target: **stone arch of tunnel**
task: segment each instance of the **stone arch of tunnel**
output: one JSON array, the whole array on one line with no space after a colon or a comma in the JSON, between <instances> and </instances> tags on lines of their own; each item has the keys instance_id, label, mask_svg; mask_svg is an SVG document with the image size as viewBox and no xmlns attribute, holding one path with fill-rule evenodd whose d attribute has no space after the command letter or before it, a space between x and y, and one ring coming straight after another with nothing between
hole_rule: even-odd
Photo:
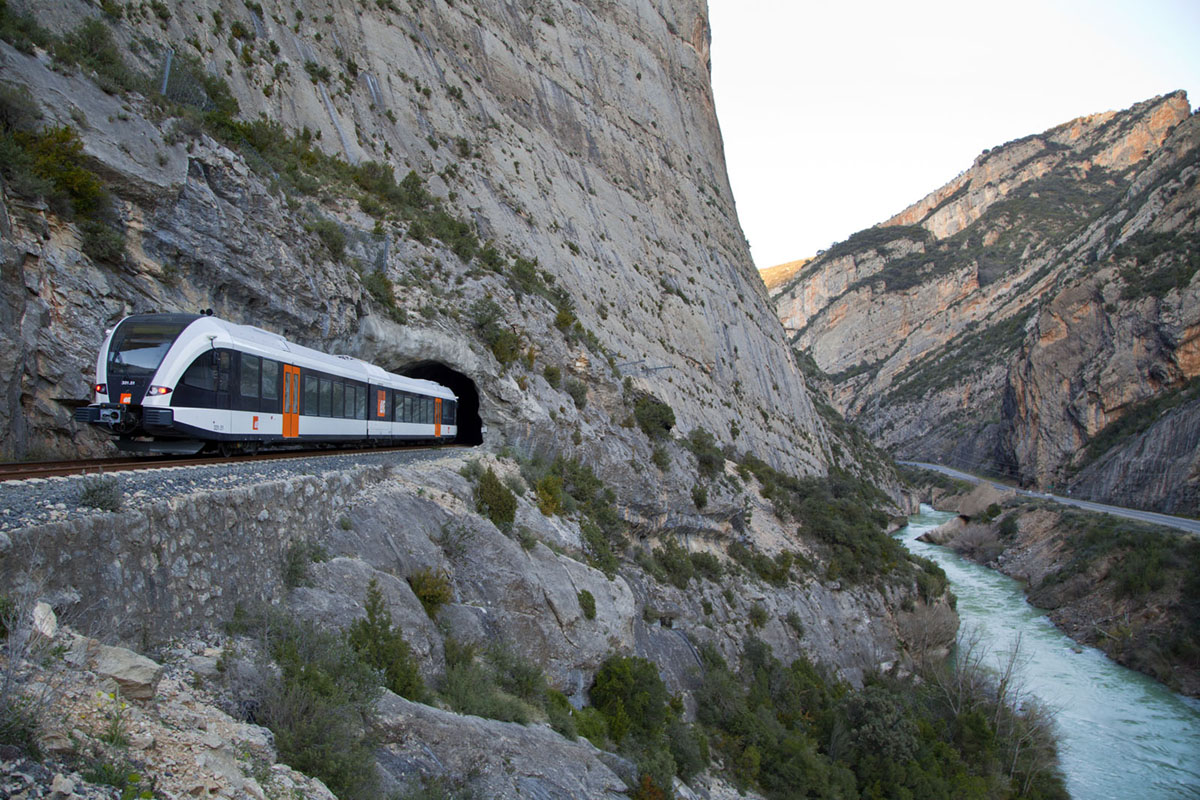
<instances>
[{"instance_id":1,"label":"stone arch of tunnel","mask_svg":"<svg viewBox=\"0 0 1200 800\"><path fill-rule=\"evenodd\" d=\"M407 365L395 371L399 374L408 377L433 381L448 388L458 396L457 420L458 430L456 442L472 446L483 444L479 393L475 383L472 379L440 362L432 361L423 361Z\"/></svg>"}]
</instances>

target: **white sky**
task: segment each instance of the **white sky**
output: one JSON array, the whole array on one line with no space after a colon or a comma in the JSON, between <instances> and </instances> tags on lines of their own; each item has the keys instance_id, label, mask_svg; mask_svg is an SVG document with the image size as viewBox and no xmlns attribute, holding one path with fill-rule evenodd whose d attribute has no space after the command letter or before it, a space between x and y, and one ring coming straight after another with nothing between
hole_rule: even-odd
<instances>
[{"instance_id":1,"label":"white sky","mask_svg":"<svg viewBox=\"0 0 1200 800\"><path fill-rule=\"evenodd\" d=\"M709 0L714 92L738 214L759 269L807 256L897 213L969 167L979 152L1086 114L1122 108L1179 89L1185 89L1194 108L1200 101L1200 0L1014 0L986 4L963 0Z\"/></svg>"}]
</instances>

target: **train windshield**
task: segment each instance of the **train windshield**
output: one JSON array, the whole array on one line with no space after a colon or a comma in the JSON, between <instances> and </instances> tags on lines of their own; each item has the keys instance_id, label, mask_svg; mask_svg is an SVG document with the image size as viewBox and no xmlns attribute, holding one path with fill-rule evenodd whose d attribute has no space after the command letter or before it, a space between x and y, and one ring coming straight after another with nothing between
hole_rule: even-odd
<instances>
[{"instance_id":1,"label":"train windshield","mask_svg":"<svg viewBox=\"0 0 1200 800\"><path fill-rule=\"evenodd\" d=\"M107 364L109 372L132 376L151 376L159 367L171 346L179 335L198 316L183 314L162 314L129 317L120 324L114 333L108 352Z\"/></svg>"}]
</instances>

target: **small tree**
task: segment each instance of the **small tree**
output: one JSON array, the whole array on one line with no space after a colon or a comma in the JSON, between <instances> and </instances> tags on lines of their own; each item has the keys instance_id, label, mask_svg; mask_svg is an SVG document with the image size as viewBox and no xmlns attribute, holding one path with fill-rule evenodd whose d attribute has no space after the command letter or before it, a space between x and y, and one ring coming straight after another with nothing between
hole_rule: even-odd
<instances>
[{"instance_id":1,"label":"small tree","mask_svg":"<svg viewBox=\"0 0 1200 800\"><path fill-rule=\"evenodd\" d=\"M492 469L488 468L480 478L475 494L477 510L486 516L499 528L505 531L510 530L515 519L516 507L516 497L500 480Z\"/></svg>"},{"instance_id":2,"label":"small tree","mask_svg":"<svg viewBox=\"0 0 1200 800\"><path fill-rule=\"evenodd\" d=\"M366 618L355 621L347 631L347 640L350 645L366 663L383 673L386 687L397 695L422 702L426 695L426 689L415 660L399 626L393 626L391 615L385 604L376 580L372 578L368 585L366 597Z\"/></svg>"},{"instance_id":3,"label":"small tree","mask_svg":"<svg viewBox=\"0 0 1200 800\"><path fill-rule=\"evenodd\" d=\"M674 413L672 408L664 402L650 395L644 395L636 401L634 408L634 416L639 426L651 440L660 440L668 437L676 422Z\"/></svg>"}]
</instances>

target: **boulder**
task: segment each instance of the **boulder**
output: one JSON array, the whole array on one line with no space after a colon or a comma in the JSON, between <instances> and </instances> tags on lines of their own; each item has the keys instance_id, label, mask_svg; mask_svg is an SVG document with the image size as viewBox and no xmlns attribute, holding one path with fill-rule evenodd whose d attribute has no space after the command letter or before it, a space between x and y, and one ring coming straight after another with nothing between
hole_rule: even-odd
<instances>
[{"instance_id":1,"label":"boulder","mask_svg":"<svg viewBox=\"0 0 1200 800\"><path fill-rule=\"evenodd\" d=\"M474 795L492 798L537 797L586 800L622 800L628 786L607 763L604 755L585 739L570 741L544 725L524 725L461 715L406 700L386 691L377 704L378 732L381 743L379 762L387 793L402 792L420 780L435 777L473 776L471 786Z\"/></svg>"},{"instance_id":2,"label":"boulder","mask_svg":"<svg viewBox=\"0 0 1200 800\"><path fill-rule=\"evenodd\" d=\"M958 509L960 515L972 519L983 515L991 505L1002 505L1006 502L1016 497L1016 491L1009 489L1001 489L986 481L981 483L965 497Z\"/></svg>"},{"instance_id":3,"label":"boulder","mask_svg":"<svg viewBox=\"0 0 1200 800\"><path fill-rule=\"evenodd\" d=\"M957 516L937 527L930 530L918 537L920 541L937 545L945 545L957 537L966 526L967 520L961 516Z\"/></svg>"},{"instance_id":4,"label":"boulder","mask_svg":"<svg viewBox=\"0 0 1200 800\"><path fill-rule=\"evenodd\" d=\"M147 658L124 648L102 645L97 640L77 636L65 658L68 663L89 669L116 682L121 694L128 699L143 700L153 698L164 670L162 666Z\"/></svg>"}]
</instances>

